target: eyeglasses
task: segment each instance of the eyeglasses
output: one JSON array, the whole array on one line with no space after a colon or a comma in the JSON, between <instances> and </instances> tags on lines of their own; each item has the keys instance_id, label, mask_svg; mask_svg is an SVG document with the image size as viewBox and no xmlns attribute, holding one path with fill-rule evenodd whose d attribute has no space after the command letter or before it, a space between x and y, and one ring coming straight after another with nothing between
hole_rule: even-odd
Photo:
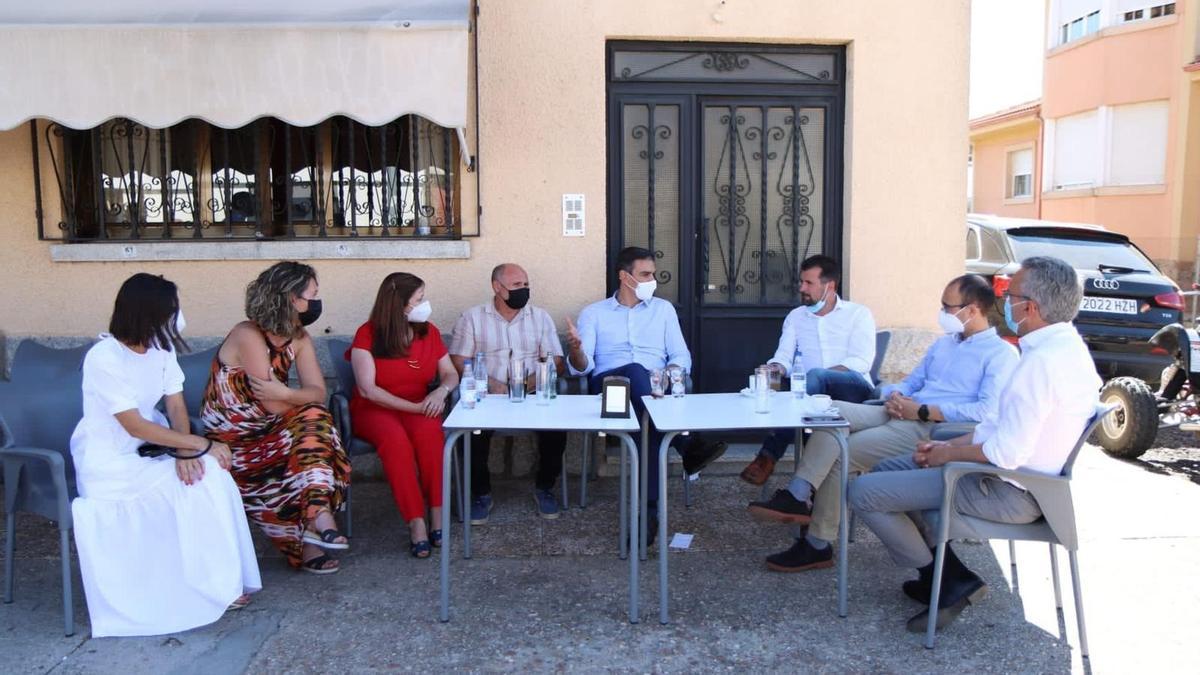
<instances>
[{"instance_id":1,"label":"eyeglasses","mask_svg":"<svg viewBox=\"0 0 1200 675\"><path fill-rule=\"evenodd\" d=\"M942 310L948 313L954 313L969 305L970 303L957 304L953 304L941 303Z\"/></svg>"},{"instance_id":2,"label":"eyeglasses","mask_svg":"<svg viewBox=\"0 0 1200 675\"><path fill-rule=\"evenodd\" d=\"M1014 298L1018 298L1027 301L1033 299L1029 296L1016 294L1005 291L1003 297L1007 300Z\"/></svg>"}]
</instances>

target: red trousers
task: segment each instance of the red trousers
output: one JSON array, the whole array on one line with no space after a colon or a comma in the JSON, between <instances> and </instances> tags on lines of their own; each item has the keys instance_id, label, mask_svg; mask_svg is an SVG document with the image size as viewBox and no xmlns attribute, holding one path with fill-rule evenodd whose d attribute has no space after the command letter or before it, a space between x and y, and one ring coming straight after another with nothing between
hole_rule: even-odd
<instances>
[{"instance_id":1,"label":"red trousers","mask_svg":"<svg viewBox=\"0 0 1200 675\"><path fill-rule=\"evenodd\" d=\"M418 414L386 409L371 405L356 406L352 412L353 434L375 445L399 511L406 522L425 517L427 508L441 508L442 459L444 439L441 417L431 418Z\"/></svg>"}]
</instances>

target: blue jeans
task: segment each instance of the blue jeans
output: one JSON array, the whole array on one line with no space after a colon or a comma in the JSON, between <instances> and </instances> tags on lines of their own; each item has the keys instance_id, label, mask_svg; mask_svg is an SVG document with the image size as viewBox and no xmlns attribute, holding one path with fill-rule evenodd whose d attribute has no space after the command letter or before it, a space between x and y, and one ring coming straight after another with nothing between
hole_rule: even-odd
<instances>
[{"instance_id":1,"label":"blue jeans","mask_svg":"<svg viewBox=\"0 0 1200 675\"><path fill-rule=\"evenodd\" d=\"M648 370L639 364L632 363L601 373L594 374L589 377L588 385L591 392L600 392L604 378L610 376L622 376L628 378L631 386L632 406L639 422L644 412L644 405L641 398L651 394L651 388ZM659 478L658 451L663 435L651 424L649 432L649 446L647 450L648 467L642 466L639 470L647 474L647 502L654 505L658 500ZM671 445L678 450L683 437L678 435Z\"/></svg>"},{"instance_id":2,"label":"blue jeans","mask_svg":"<svg viewBox=\"0 0 1200 675\"><path fill-rule=\"evenodd\" d=\"M836 400L854 403L861 403L871 395L873 389L859 372L851 371L840 371L822 368L807 370L807 393L811 395L818 394L827 395ZM776 430L764 440L760 454L769 456L777 461L781 459L794 439L795 429L787 428Z\"/></svg>"}]
</instances>

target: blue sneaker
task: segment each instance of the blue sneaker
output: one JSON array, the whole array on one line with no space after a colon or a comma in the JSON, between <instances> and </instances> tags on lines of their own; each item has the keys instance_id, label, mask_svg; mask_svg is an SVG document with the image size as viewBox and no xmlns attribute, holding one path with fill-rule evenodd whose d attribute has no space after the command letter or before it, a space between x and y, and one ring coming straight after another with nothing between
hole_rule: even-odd
<instances>
[{"instance_id":1,"label":"blue sneaker","mask_svg":"<svg viewBox=\"0 0 1200 675\"><path fill-rule=\"evenodd\" d=\"M492 498L490 494L477 497L472 501L470 512L470 523L473 525L483 525L487 523L490 512L493 506Z\"/></svg>"},{"instance_id":2,"label":"blue sneaker","mask_svg":"<svg viewBox=\"0 0 1200 675\"><path fill-rule=\"evenodd\" d=\"M549 490L535 489L534 498L539 516L545 519L555 519L559 517L559 507L553 492Z\"/></svg>"}]
</instances>

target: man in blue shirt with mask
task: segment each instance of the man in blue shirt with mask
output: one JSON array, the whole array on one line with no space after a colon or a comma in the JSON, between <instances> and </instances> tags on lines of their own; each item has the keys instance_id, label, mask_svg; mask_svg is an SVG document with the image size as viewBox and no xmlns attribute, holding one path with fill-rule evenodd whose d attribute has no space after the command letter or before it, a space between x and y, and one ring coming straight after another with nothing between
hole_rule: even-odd
<instances>
[{"instance_id":1,"label":"man in blue shirt with mask","mask_svg":"<svg viewBox=\"0 0 1200 675\"><path fill-rule=\"evenodd\" d=\"M917 444L928 440L935 425L946 423L975 424L998 410L1000 394L1018 363L1017 351L989 326L988 312L995 302L994 292L986 280L976 275L965 275L952 280L943 291L938 323L946 335L934 342L917 368L902 383L883 386L884 406L834 402L850 426L849 455L853 471L867 471L884 459L910 454ZM768 569L790 573L833 565L831 541L836 537L840 518L840 452L834 439L819 433L807 443L788 489L778 490L769 500L750 503L750 515L763 520L808 526L807 532L789 550L766 557Z\"/></svg>"},{"instance_id":2,"label":"man in blue shirt with mask","mask_svg":"<svg viewBox=\"0 0 1200 675\"><path fill-rule=\"evenodd\" d=\"M633 407L640 418L644 410L641 398L651 393L649 371L663 368L691 370L692 358L683 337L675 307L668 301L654 296L656 267L653 253L645 248L629 247L619 252L616 265L618 289L611 297L589 305L580 314L577 328L568 319L568 368L573 375L589 375L589 390L599 392L605 376L623 376L630 380ZM676 447L683 459L684 469L689 475L697 473L725 451L725 442L709 444L692 435L685 444L683 436L676 438ZM649 452L649 466L640 469L647 472L649 509L653 514L658 497L658 465L655 452ZM649 517L647 542L652 543L656 536L657 519ZM662 434L651 428L649 449L658 449Z\"/></svg>"}]
</instances>

